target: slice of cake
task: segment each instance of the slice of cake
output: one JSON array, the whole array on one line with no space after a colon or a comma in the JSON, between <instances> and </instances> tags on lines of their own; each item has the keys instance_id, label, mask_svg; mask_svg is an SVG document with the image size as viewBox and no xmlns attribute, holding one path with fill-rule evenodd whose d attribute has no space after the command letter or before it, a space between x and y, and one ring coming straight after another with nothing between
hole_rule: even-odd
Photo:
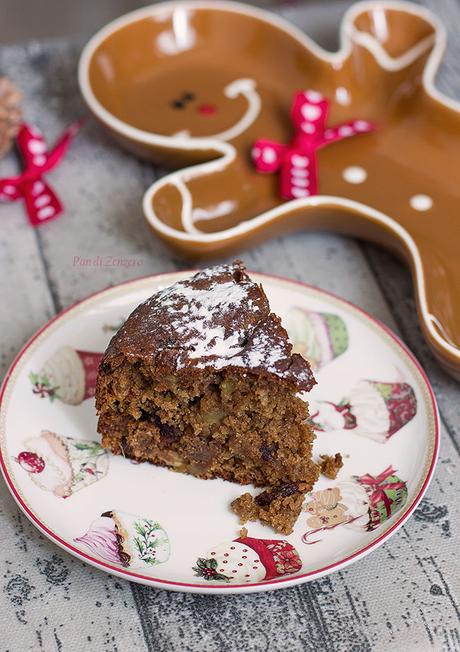
<instances>
[{"instance_id":1,"label":"slice of cake","mask_svg":"<svg viewBox=\"0 0 460 652\"><path fill-rule=\"evenodd\" d=\"M241 262L207 269L156 293L136 309L112 339L100 365L96 391L96 404L99 416L98 429L102 436L102 445L117 454L140 461L147 461L202 478L221 478L239 483L271 488L277 497L264 512L265 520L281 532L290 532L303 502L299 497L312 488L319 475L319 466L312 461L313 432L308 423L307 403L297 396L299 392L309 391L315 383L309 364L301 355L295 354L279 318L271 312L267 298L261 286L251 281ZM234 501L233 508L244 520L245 516ZM286 515L279 519L277 506Z\"/></svg>"}]
</instances>

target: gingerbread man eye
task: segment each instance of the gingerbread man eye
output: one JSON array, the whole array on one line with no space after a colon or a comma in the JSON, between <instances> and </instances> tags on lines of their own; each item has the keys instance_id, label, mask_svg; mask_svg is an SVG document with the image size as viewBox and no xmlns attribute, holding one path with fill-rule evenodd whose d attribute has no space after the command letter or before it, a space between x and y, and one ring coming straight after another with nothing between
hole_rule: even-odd
<instances>
[{"instance_id":1,"label":"gingerbread man eye","mask_svg":"<svg viewBox=\"0 0 460 652\"><path fill-rule=\"evenodd\" d=\"M188 92L183 92L180 97L180 99L176 99L171 102L172 107L177 109L181 109L185 108L186 104L189 102L193 101L195 99L195 95L191 92L187 91Z\"/></svg>"}]
</instances>

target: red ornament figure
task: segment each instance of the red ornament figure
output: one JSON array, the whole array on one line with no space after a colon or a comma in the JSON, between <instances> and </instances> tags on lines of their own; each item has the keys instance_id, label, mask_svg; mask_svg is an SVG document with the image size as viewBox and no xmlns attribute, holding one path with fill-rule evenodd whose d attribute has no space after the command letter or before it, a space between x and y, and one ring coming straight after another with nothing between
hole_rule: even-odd
<instances>
[{"instance_id":1,"label":"red ornament figure","mask_svg":"<svg viewBox=\"0 0 460 652\"><path fill-rule=\"evenodd\" d=\"M318 193L318 170L316 154L317 150L327 145L352 136L372 131L375 127L370 122L363 120L351 120L335 127L326 127L329 108L329 101L316 91L309 90L296 94L292 108L292 118L295 129L295 134L291 143L287 145L264 139L257 140L252 151L252 155L257 171L263 173L272 173L280 171L280 191L282 198L288 200L307 197Z\"/></svg>"},{"instance_id":2,"label":"red ornament figure","mask_svg":"<svg viewBox=\"0 0 460 652\"><path fill-rule=\"evenodd\" d=\"M29 221L31 225L35 227L59 216L63 209L61 202L50 186L43 180L43 175L55 168L64 156L72 140L83 123L82 119L69 127L57 142L53 149L49 150L42 134L36 127L26 124L22 125L17 137L17 145L24 161L24 171L19 175L0 179L0 201L11 201L24 200Z\"/></svg>"}]
</instances>

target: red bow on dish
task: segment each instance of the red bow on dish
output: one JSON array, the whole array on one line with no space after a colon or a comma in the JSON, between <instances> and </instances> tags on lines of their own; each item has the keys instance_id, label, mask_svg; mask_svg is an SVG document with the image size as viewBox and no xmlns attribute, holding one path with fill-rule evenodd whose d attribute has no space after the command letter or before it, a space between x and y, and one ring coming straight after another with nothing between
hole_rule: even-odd
<instances>
[{"instance_id":1,"label":"red bow on dish","mask_svg":"<svg viewBox=\"0 0 460 652\"><path fill-rule=\"evenodd\" d=\"M30 224L35 227L59 216L63 209L61 202L50 186L43 180L43 175L54 168L58 164L65 154L71 141L83 124L83 119L71 125L64 133L50 152L42 134L36 127L26 124L22 125L17 137L17 145L24 161L25 168L21 175L0 179L0 200L13 201L24 199Z\"/></svg>"},{"instance_id":2,"label":"red bow on dish","mask_svg":"<svg viewBox=\"0 0 460 652\"><path fill-rule=\"evenodd\" d=\"M364 120L351 120L335 127L326 127L330 103L319 92L310 90L296 93L292 109L292 118L295 129L295 135L290 144L284 144L264 139L257 140L252 150L252 157L258 172L265 173L272 173L280 171L280 191L282 198L287 200L302 198L317 194L318 190L317 150L331 143L359 134L369 132L375 129L374 125Z\"/></svg>"},{"instance_id":3,"label":"red bow on dish","mask_svg":"<svg viewBox=\"0 0 460 652\"><path fill-rule=\"evenodd\" d=\"M386 490L404 489L405 485L402 481L398 480L394 482L385 483L385 480L391 476L394 476L396 472L391 465L381 473L375 477L369 474L358 477L358 482L363 485L370 487L372 493L370 499L371 505L376 506L381 500L384 504L386 513L388 517L391 515L391 502L385 491Z\"/></svg>"}]
</instances>

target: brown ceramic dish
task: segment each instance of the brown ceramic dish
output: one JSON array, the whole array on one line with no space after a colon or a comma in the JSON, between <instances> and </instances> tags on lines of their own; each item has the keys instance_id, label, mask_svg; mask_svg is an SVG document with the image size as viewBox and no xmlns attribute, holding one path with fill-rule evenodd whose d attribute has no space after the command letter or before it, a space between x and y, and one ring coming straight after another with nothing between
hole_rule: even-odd
<instances>
[{"instance_id":1,"label":"brown ceramic dish","mask_svg":"<svg viewBox=\"0 0 460 652\"><path fill-rule=\"evenodd\" d=\"M178 167L196 164L163 177L149 188L144 199L144 214L153 232L188 257L224 254L281 232L308 229L334 230L377 241L393 249L407 261L412 270L422 328L435 355L451 374L460 379L460 286L459 225L456 212L460 199L460 107L434 88L433 80L445 46L445 29L431 13L409 2L358 2L347 12L341 27L341 50L332 54L321 49L298 29L263 11L235 3L209 2L173 2L149 7L120 18L93 37L82 54L79 73L81 89L91 111L122 145L139 156ZM331 101L330 125L356 118L376 122L376 132L333 144L319 152L319 194L282 202L276 176L257 174L250 157L255 140L265 137L286 144L292 137L290 106L296 90L318 90Z\"/></svg>"}]
</instances>

